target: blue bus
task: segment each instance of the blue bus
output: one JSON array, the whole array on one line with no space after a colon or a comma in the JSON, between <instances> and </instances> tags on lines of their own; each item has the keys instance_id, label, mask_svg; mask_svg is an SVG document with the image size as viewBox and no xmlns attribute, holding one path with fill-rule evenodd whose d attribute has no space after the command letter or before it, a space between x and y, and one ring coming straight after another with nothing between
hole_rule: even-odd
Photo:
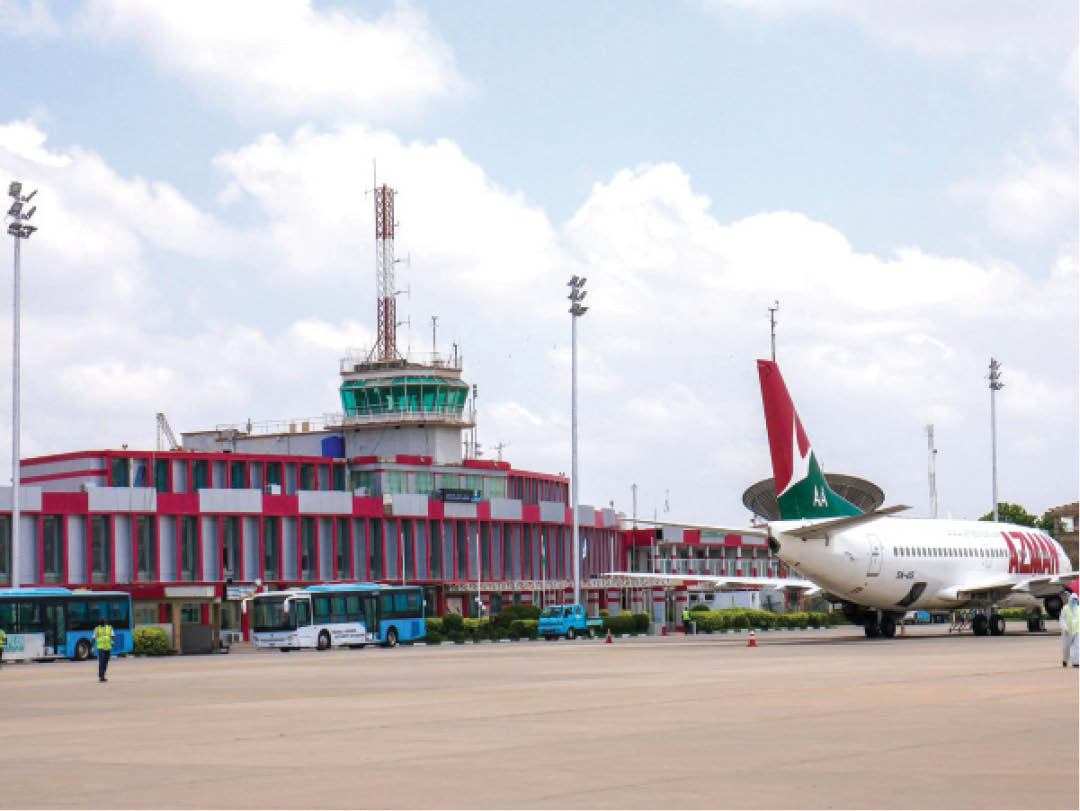
<instances>
[{"instance_id":1,"label":"blue bus","mask_svg":"<svg viewBox=\"0 0 1080 811\"><path fill-rule=\"evenodd\" d=\"M130 653L133 648L132 623L132 603L130 595L122 592L78 591L53 587L31 587L18 589L0 588L0 626L6 634L4 660L66 658L79 660L91 657L93 649L93 631L100 617L104 617L116 632L112 653L119 655Z\"/></svg>"},{"instance_id":2,"label":"blue bus","mask_svg":"<svg viewBox=\"0 0 1080 811\"><path fill-rule=\"evenodd\" d=\"M252 638L256 646L286 650L304 648L328 649L333 646L360 646L377 643L392 648L400 642L423 638L426 633L423 589L419 586L396 586L371 583L317 585L306 588L262 593L251 598L253 615L251 624Z\"/></svg>"}]
</instances>

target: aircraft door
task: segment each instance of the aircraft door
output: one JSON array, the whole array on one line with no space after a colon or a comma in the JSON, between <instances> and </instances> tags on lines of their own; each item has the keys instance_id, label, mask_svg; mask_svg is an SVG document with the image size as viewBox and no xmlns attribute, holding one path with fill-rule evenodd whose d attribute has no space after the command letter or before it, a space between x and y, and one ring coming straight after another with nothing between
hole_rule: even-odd
<instances>
[{"instance_id":1,"label":"aircraft door","mask_svg":"<svg viewBox=\"0 0 1080 811\"><path fill-rule=\"evenodd\" d=\"M867 575L869 577L876 577L880 574L882 562L882 548L878 536L871 534L867 536L869 547L869 561Z\"/></svg>"}]
</instances>

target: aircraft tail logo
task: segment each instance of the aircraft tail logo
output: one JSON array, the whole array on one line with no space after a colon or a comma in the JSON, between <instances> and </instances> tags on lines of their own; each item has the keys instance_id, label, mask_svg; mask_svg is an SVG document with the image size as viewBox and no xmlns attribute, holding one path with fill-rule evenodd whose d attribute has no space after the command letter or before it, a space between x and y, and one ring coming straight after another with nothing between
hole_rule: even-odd
<instances>
[{"instance_id":1,"label":"aircraft tail logo","mask_svg":"<svg viewBox=\"0 0 1080 811\"><path fill-rule=\"evenodd\" d=\"M758 360L758 369L777 496L782 520L841 517L861 514L860 510L831 490L820 467L791 399L777 364L770 361Z\"/></svg>"}]
</instances>

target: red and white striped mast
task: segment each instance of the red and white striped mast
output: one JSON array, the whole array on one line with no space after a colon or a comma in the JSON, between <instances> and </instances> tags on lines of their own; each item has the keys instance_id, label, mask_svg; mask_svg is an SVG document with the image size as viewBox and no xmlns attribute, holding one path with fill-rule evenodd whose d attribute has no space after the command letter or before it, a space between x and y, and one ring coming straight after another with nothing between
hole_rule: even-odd
<instances>
[{"instance_id":1,"label":"red and white striped mast","mask_svg":"<svg viewBox=\"0 0 1080 811\"><path fill-rule=\"evenodd\" d=\"M394 239L395 220L394 213L394 198L397 192L384 183L374 189L376 252L377 316L377 341L375 349L376 359L380 361L396 360L399 356L396 346L396 305Z\"/></svg>"}]
</instances>

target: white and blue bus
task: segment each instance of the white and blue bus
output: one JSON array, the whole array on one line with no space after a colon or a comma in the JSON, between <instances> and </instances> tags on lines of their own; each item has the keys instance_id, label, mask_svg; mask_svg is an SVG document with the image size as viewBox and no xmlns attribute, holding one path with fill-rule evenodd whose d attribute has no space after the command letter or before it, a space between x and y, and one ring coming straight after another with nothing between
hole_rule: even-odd
<instances>
[{"instance_id":1,"label":"white and blue bus","mask_svg":"<svg viewBox=\"0 0 1080 811\"><path fill-rule=\"evenodd\" d=\"M426 635L423 588L416 586L396 586L371 583L317 585L306 588L262 593L250 598L252 617L251 625L252 637L256 647L289 649L312 648L324 650L334 646L359 646L377 644L393 647L400 642L422 638Z\"/></svg>"},{"instance_id":2,"label":"white and blue bus","mask_svg":"<svg viewBox=\"0 0 1080 811\"><path fill-rule=\"evenodd\" d=\"M130 653L133 647L132 626L132 603L130 595L122 592L78 591L55 587L32 587L18 589L0 588L0 626L7 636L3 660L66 658L79 660L88 658L93 650L93 631L100 616L114 628L115 636L112 652L117 655Z\"/></svg>"}]
</instances>

